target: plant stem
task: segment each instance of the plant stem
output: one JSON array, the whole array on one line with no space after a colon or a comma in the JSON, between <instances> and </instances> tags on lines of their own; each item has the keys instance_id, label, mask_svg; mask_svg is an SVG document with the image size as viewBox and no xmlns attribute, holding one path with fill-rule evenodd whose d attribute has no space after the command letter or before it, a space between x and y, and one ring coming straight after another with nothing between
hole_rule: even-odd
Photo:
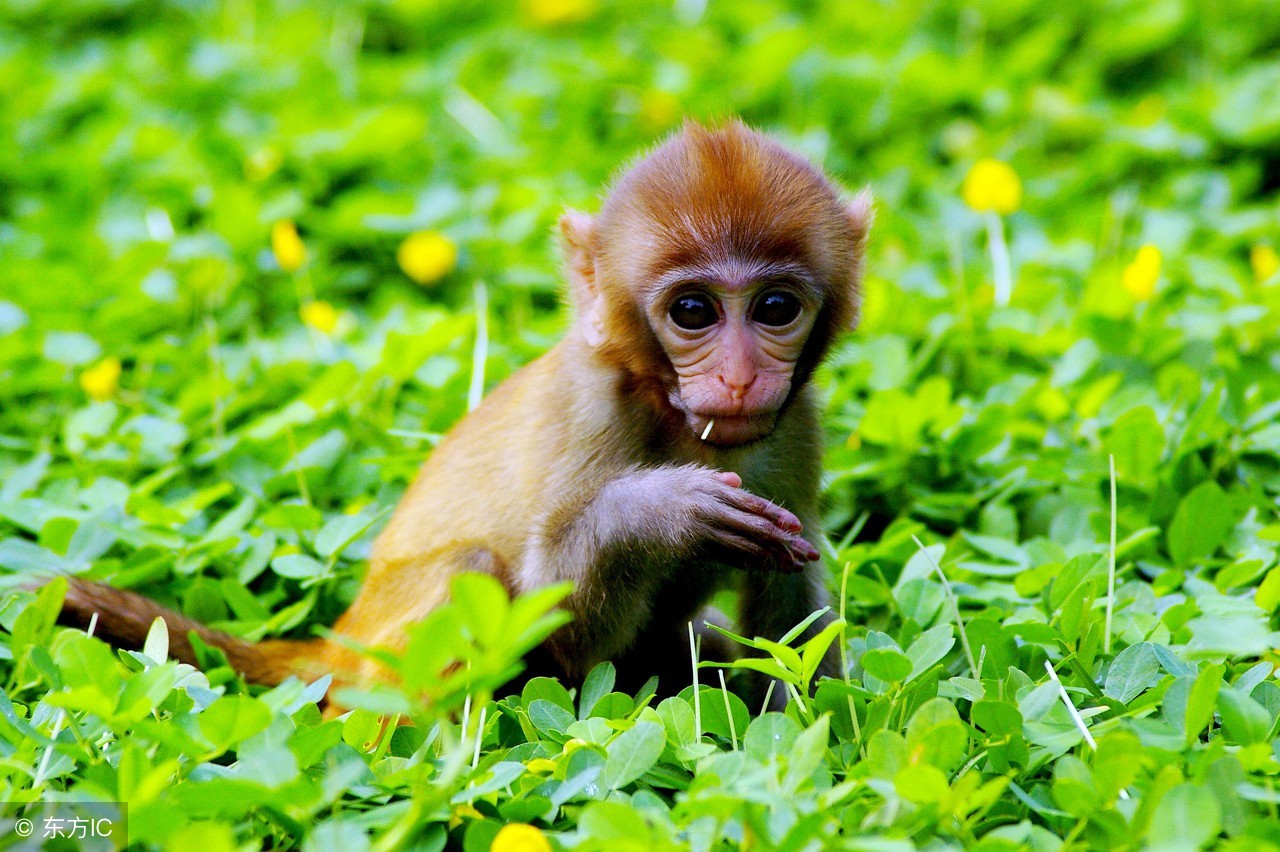
<instances>
[{"instance_id":1,"label":"plant stem","mask_svg":"<svg viewBox=\"0 0 1280 852\"><path fill-rule=\"evenodd\" d=\"M1011 265L1008 249L1003 230L1003 222L999 214L994 211L988 211L985 216L990 253L992 257L994 278L994 302L997 307L1007 306L1011 298L1013 285Z\"/></svg>"},{"instance_id":2,"label":"plant stem","mask_svg":"<svg viewBox=\"0 0 1280 852\"><path fill-rule=\"evenodd\" d=\"M476 319L476 336L473 350L471 378L468 394L468 411L473 410L478 407L483 397L489 341L488 328L488 306L487 287L483 281L476 280L473 291Z\"/></svg>"},{"instance_id":3,"label":"plant stem","mask_svg":"<svg viewBox=\"0 0 1280 852\"><path fill-rule=\"evenodd\" d=\"M1112 625L1115 593L1117 537L1117 498L1115 461L1113 453L1109 456L1110 476L1110 536L1109 559L1108 591L1106 607L1104 639L1104 653L1109 655L1111 651Z\"/></svg>"}]
</instances>

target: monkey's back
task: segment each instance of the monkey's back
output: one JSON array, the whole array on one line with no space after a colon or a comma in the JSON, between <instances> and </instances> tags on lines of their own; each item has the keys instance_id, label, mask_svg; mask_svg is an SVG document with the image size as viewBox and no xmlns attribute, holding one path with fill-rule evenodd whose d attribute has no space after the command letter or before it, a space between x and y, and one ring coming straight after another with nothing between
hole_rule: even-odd
<instances>
[{"instance_id":1,"label":"monkey's back","mask_svg":"<svg viewBox=\"0 0 1280 852\"><path fill-rule=\"evenodd\" d=\"M489 571L514 590L512 573L520 563L539 519L555 508L547 495L591 486L591 470L609 468L608 452L598 448L591 458L569 458L572 448L584 444L573 431L581 422L602 422L584 409L604 403L610 397L593 386L608 377L581 365L565 365L577 355L568 339L505 380L451 430L431 454L375 544L361 594L334 627L337 632L364 643L396 645L403 641L401 627L424 616L446 599L449 577L463 570ZM576 375L579 380L565 388L564 375Z\"/></svg>"}]
</instances>

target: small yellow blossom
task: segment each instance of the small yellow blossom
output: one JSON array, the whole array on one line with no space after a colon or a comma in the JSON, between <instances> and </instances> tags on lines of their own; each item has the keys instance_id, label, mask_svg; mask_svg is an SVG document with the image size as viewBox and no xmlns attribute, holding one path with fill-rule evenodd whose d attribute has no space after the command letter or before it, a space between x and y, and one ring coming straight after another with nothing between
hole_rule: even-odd
<instances>
[{"instance_id":1,"label":"small yellow blossom","mask_svg":"<svg viewBox=\"0 0 1280 852\"><path fill-rule=\"evenodd\" d=\"M292 221L284 220L278 222L272 227L271 240L272 251L280 268L286 272L294 272L302 266L307 257L306 248L298 233L296 226Z\"/></svg>"},{"instance_id":2,"label":"small yellow blossom","mask_svg":"<svg viewBox=\"0 0 1280 852\"><path fill-rule=\"evenodd\" d=\"M528 16L536 23L544 25L554 25L578 22L589 18L595 12L597 4L596 0L527 0L525 6Z\"/></svg>"},{"instance_id":3,"label":"small yellow blossom","mask_svg":"<svg viewBox=\"0 0 1280 852\"><path fill-rule=\"evenodd\" d=\"M545 758L537 758L526 763L526 769L531 773L542 775L554 772L557 764L553 761Z\"/></svg>"},{"instance_id":4,"label":"small yellow blossom","mask_svg":"<svg viewBox=\"0 0 1280 852\"><path fill-rule=\"evenodd\" d=\"M856 451L860 449L862 444L862 440L859 432L855 431L850 433L850 434L846 441L846 446L848 449Z\"/></svg>"},{"instance_id":5,"label":"small yellow blossom","mask_svg":"<svg viewBox=\"0 0 1280 852\"><path fill-rule=\"evenodd\" d=\"M503 827L494 838L490 848L492 852L550 852L551 845L542 832L537 828L528 824L512 823Z\"/></svg>"},{"instance_id":6,"label":"small yellow blossom","mask_svg":"<svg viewBox=\"0 0 1280 852\"><path fill-rule=\"evenodd\" d=\"M328 302L316 300L303 305L299 311L302 321L309 327L326 335L332 333L336 327L339 319L339 312Z\"/></svg>"},{"instance_id":7,"label":"small yellow blossom","mask_svg":"<svg viewBox=\"0 0 1280 852\"><path fill-rule=\"evenodd\" d=\"M1154 294L1160 273L1162 257L1158 248L1151 244L1145 244L1139 248L1133 260L1123 269L1121 282L1123 287L1135 300L1142 301L1150 300Z\"/></svg>"},{"instance_id":8,"label":"small yellow blossom","mask_svg":"<svg viewBox=\"0 0 1280 852\"><path fill-rule=\"evenodd\" d=\"M118 391L122 367L120 360L114 357L107 357L81 373L79 377L79 383L81 387L93 400L101 402L109 399Z\"/></svg>"},{"instance_id":9,"label":"small yellow blossom","mask_svg":"<svg viewBox=\"0 0 1280 852\"><path fill-rule=\"evenodd\" d=\"M443 234L433 231L425 231L412 234L404 240L397 252L397 262L406 275L420 285L427 285L439 280L455 268L457 260L457 248L453 241Z\"/></svg>"},{"instance_id":10,"label":"small yellow blossom","mask_svg":"<svg viewBox=\"0 0 1280 852\"><path fill-rule=\"evenodd\" d=\"M974 164L964 179L962 186L962 197L967 205L978 212L994 211L1001 214L1011 214L1019 208L1022 195L1022 187L1018 175L1007 163L986 157Z\"/></svg>"},{"instance_id":11,"label":"small yellow blossom","mask_svg":"<svg viewBox=\"0 0 1280 852\"><path fill-rule=\"evenodd\" d=\"M480 820L484 818L482 813L476 809L473 805L464 803L454 807L449 820L449 827L453 829L463 824L464 820Z\"/></svg>"},{"instance_id":12,"label":"small yellow blossom","mask_svg":"<svg viewBox=\"0 0 1280 852\"><path fill-rule=\"evenodd\" d=\"M1272 278L1280 269L1280 255L1271 245L1258 244L1252 247L1250 254L1250 262L1256 280L1260 283Z\"/></svg>"}]
</instances>

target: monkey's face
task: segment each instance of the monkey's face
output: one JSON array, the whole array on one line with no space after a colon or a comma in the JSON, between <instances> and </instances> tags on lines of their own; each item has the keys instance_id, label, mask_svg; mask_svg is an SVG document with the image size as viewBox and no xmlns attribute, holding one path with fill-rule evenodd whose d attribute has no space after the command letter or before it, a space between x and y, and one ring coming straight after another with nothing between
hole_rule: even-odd
<instances>
[{"instance_id":1,"label":"monkey's face","mask_svg":"<svg viewBox=\"0 0 1280 852\"><path fill-rule=\"evenodd\" d=\"M648 319L675 372L675 383L669 390L669 402L684 415L694 433L702 436L710 424L705 440L719 446L738 446L763 438L773 430L779 414L791 393L795 368L821 306L817 291L800 274L789 269L731 269L679 271L669 275L645 306Z\"/></svg>"}]
</instances>

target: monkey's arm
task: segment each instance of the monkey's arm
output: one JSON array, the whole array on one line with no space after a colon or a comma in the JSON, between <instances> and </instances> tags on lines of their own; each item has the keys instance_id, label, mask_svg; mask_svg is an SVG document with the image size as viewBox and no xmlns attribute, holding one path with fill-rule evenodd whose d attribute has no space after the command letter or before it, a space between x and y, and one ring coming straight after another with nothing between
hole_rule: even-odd
<instances>
[{"instance_id":1,"label":"monkey's arm","mask_svg":"<svg viewBox=\"0 0 1280 852\"><path fill-rule=\"evenodd\" d=\"M575 619L549 641L551 651L570 677L582 676L594 663L625 652L649 617L649 608L659 588L681 562L694 555L730 565L757 566L776 572L798 572L819 554L800 534L801 524L791 512L741 489L738 475L693 465L630 469L604 485L587 500L553 509L544 519L516 579L523 591L558 580L574 580L576 589L566 602Z\"/></svg>"}]
</instances>

